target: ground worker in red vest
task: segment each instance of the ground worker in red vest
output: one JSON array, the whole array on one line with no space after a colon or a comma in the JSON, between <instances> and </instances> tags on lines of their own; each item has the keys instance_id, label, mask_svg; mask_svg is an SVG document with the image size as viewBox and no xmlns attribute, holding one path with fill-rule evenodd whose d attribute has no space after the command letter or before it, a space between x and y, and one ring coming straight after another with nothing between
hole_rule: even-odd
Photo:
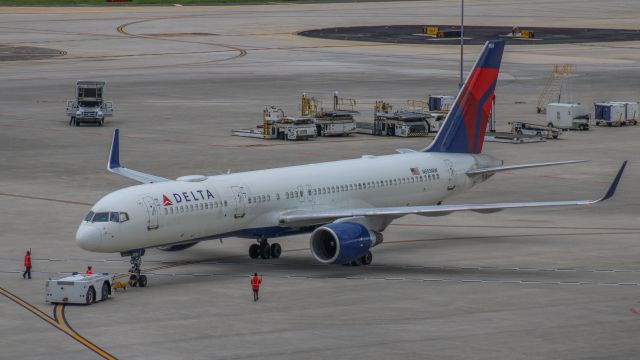
<instances>
[{"instance_id":1,"label":"ground worker in red vest","mask_svg":"<svg viewBox=\"0 0 640 360\"><path fill-rule=\"evenodd\" d=\"M91 275L93 274L92 267L93 266L88 266L87 270L85 272L86 275Z\"/></svg>"},{"instance_id":2,"label":"ground worker in red vest","mask_svg":"<svg viewBox=\"0 0 640 360\"><path fill-rule=\"evenodd\" d=\"M259 296L258 296L260 285L262 281L262 276L258 276L258 275L259 274L255 273L254 274L250 279L254 297L254 301L258 301L259 300Z\"/></svg>"},{"instance_id":3,"label":"ground worker in red vest","mask_svg":"<svg viewBox=\"0 0 640 360\"><path fill-rule=\"evenodd\" d=\"M29 249L27 252L26 250L26 254L24 257L24 263L25 271L24 271L22 276L26 279L28 276L28 279L31 279L31 269L32 265L31 260L31 252Z\"/></svg>"}]
</instances>

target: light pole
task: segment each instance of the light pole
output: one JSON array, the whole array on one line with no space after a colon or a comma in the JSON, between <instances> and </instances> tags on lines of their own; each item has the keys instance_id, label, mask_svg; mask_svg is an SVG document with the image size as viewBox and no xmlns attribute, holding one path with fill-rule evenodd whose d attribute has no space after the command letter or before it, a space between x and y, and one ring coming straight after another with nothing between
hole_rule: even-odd
<instances>
[{"instance_id":1,"label":"light pole","mask_svg":"<svg viewBox=\"0 0 640 360\"><path fill-rule=\"evenodd\" d=\"M461 18L460 39L460 72L459 89L461 89L463 85L463 57L464 51L463 53L464 45L464 0L461 0Z\"/></svg>"}]
</instances>

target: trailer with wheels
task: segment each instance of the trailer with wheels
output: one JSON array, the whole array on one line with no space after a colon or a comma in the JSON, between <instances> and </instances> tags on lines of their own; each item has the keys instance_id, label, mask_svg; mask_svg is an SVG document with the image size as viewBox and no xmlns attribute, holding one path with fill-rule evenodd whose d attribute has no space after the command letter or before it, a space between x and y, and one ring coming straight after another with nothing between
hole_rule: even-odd
<instances>
[{"instance_id":1,"label":"trailer with wheels","mask_svg":"<svg viewBox=\"0 0 640 360\"><path fill-rule=\"evenodd\" d=\"M95 302L107 300L111 293L111 287L112 279L110 275L106 273L89 275L74 273L72 275L68 275L57 278L51 278L46 281L46 303L83 304L90 305Z\"/></svg>"},{"instance_id":2,"label":"trailer with wheels","mask_svg":"<svg viewBox=\"0 0 640 360\"><path fill-rule=\"evenodd\" d=\"M522 135L522 134L535 136L536 137L550 139L558 139L558 138L562 132L562 129L551 126L547 126L536 124L521 122L511 122L510 125L512 126L511 133Z\"/></svg>"},{"instance_id":3,"label":"trailer with wheels","mask_svg":"<svg viewBox=\"0 0 640 360\"><path fill-rule=\"evenodd\" d=\"M76 100L67 100L66 111L66 115L69 116L69 125L74 126L79 126L83 123L93 123L102 126L106 117L111 117L113 114L113 103L110 101L104 101L103 94L106 83L105 81L77 81L76 86Z\"/></svg>"}]
</instances>

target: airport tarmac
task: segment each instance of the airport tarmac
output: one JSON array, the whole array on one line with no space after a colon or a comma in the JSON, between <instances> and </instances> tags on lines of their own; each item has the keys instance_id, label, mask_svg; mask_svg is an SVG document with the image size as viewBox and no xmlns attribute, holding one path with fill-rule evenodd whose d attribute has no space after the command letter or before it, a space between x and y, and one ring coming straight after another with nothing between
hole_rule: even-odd
<instances>
[{"instance_id":1,"label":"airport tarmac","mask_svg":"<svg viewBox=\"0 0 640 360\"><path fill-rule=\"evenodd\" d=\"M484 152L512 163L589 159L590 163L503 173L449 203L466 203L599 198L624 159L630 161L615 198L590 208L524 209L490 214L460 213L440 218L407 217L394 222L385 233L385 242L374 249L371 267L319 266L310 256L307 235L279 239L285 252L279 260L250 260L246 254L251 241L232 238L202 243L181 252L148 251L142 266L150 272L149 287L119 292L109 301L89 306L52 307L44 302L44 280L61 272L81 271L91 264L96 272L123 273L129 268L128 257L87 252L74 245L75 230L92 204L108 192L135 184L104 169L113 129L121 128L121 160L127 167L170 178L191 174L205 175L392 153L397 148L424 148L432 138L380 138L362 135L296 143L231 137L230 130L256 126L265 105L277 105L295 115L302 91L329 100L333 91L358 99L359 121L370 120L375 100L382 99L398 104L430 94L453 94L458 84L458 47L384 44L317 39L297 36L298 31L330 27L457 22L458 1L392 2L185 7L49 8L4 8L0 15L0 45L51 48L61 56L38 60L0 61L0 319L0 358L245 359L392 359L628 359L637 357L640 346L635 336L640 329L640 193L639 126L564 133L561 140L528 144L485 143ZM637 101L640 94L640 42L507 46L496 91L498 129L511 121L546 122L535 111L537 98L554 63L578 64L569 86L574 99L588 105L601 100ZM505 1L466 1L465 22L471 25L625 28L639 30L636 0ZM69 127L63 111L79 80L106 79L106 99L114 101L115 115L102 127ZM255 271L265 276L260 302L253 303L247 276ZM33 248L33 281L21 279L22 256L27 248ZM480 46L465 46L465 69L471 67Z\"/></svg>"}]
</instances>

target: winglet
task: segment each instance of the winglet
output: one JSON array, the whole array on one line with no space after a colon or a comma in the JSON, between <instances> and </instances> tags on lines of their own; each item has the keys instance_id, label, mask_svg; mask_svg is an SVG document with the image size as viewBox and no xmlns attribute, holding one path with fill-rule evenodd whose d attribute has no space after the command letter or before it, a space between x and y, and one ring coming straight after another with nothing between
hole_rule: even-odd
<instances>
[{"instance_id":1,"label":"winglet","mask_svg":"<svg viewBox=\"0 0 640 360\"><path fill-rule=\"evenodd\" d=\"M598 202L610 199L615 193L620 180L628 161L626 160L625 160L619 170L615 178L611 184L607 192L602 198L598 200Z\"/></svg>"},{"instance_id":2,"label":"winglet","mask_svg":"<svg viewBox=\"0 0 640 360\"><path fill-rule=\"evenodd\" d=\"M110 153L109 160L107 168L108 170L115 169L121 167L119 160L119 130L117 127L114 131L114 132Z\"/></svg>"}]
</instances>

